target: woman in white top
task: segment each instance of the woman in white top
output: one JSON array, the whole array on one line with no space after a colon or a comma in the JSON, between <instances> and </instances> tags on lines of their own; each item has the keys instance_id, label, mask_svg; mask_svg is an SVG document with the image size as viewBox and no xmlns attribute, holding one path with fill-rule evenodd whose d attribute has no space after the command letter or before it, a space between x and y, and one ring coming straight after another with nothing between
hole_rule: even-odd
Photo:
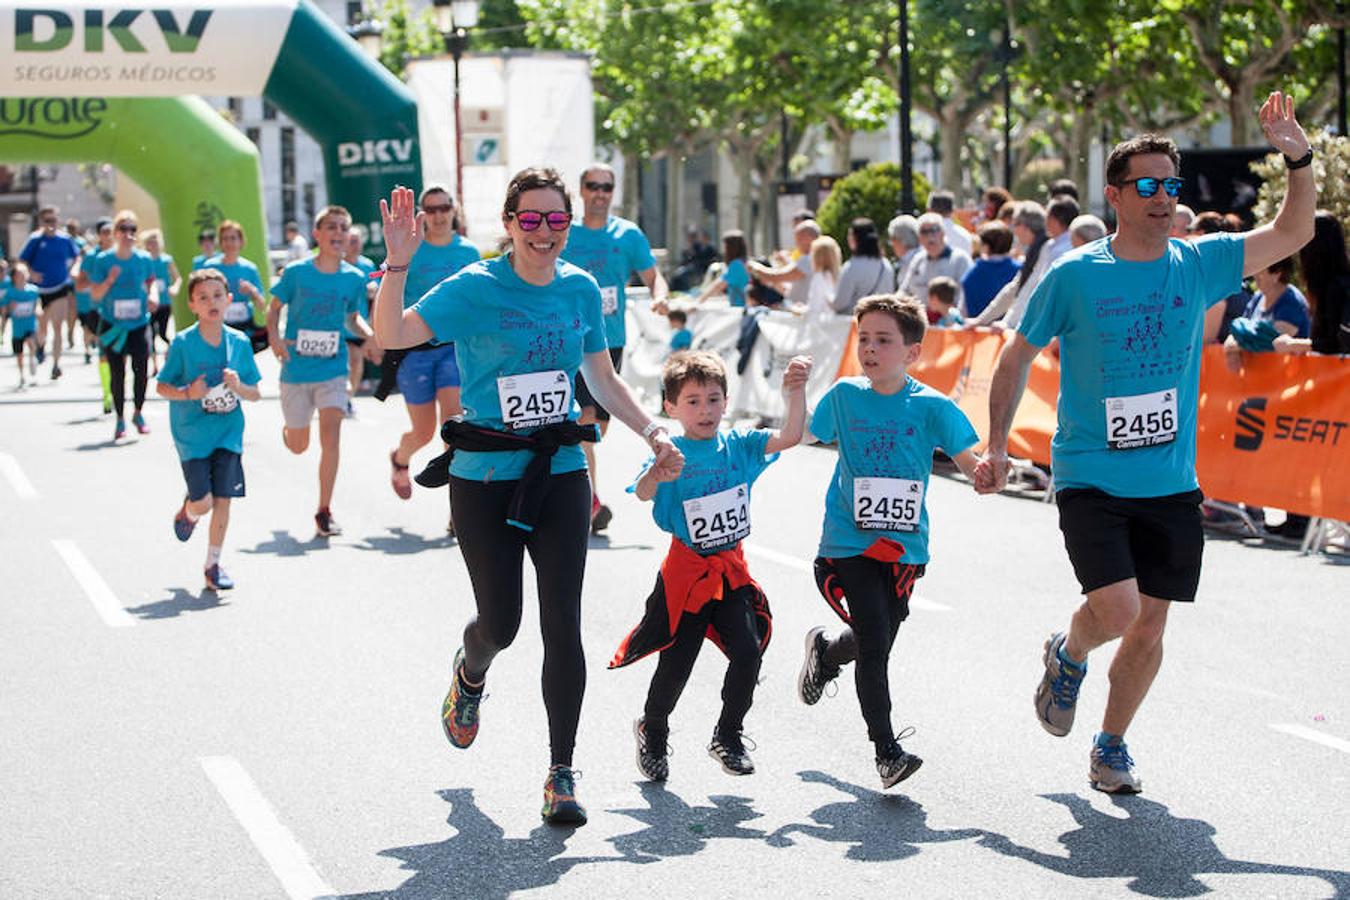
<instances>
[{"instance_id":1,"label":"woman in white top","mask_svg":"<svg viewBox=\"0 0 1350 900\"><path fill-rule=\"evenodd\" d=\"M810 255L812 270L807 295L807 301L803 312L808 320L816 320L834 315L833 304L838 284L842 261L841 250L837 242L831 236L822 236L813 241L810 248Z\"/></svg>"}]
</instances>

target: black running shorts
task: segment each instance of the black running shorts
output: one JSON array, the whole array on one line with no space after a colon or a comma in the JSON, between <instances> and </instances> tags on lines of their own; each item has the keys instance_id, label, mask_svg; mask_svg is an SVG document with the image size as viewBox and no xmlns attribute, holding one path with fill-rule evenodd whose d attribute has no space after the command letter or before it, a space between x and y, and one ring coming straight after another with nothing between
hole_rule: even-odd
<instances>
[{"instance_id":1,"label":"black running shorts","mask_svg":"<svg viewBox=\"0 0 1350 900\"><path fill-rule=\"evenodd\" d=\"M1140 593L1169 601L1193 602L1198 587L1204 542L1200 510L1203 494L1198 490L1154 498L1119 498L1091 488L1068 488L1058 491L1056 496L1066 549L1084 594L1123 580L1137 578Z\"/></svg>"}]
</instances>

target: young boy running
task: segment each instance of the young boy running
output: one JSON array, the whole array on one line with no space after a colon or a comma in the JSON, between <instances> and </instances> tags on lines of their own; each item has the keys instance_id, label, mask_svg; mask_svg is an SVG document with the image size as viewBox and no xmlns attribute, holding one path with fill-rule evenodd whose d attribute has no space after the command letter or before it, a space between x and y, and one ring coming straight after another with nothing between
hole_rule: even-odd
<instances>
[{"instance_id":1,"label":"young boy running","mask_svg":"<svg viewBox=\"0 0 1350 900\"><path fill-rule=\"evenodd\" d=\"M635 722L638 768L646 779L663 782L668 776L668 720L687 681L706 636L717 643L730 660L722 689L722 711L707 751L731 775L749 775L755 771L740 734L772 628L766 596L749 574L740 543L750 532L750 487L779 452L801 442L805 416L805 385L811 369L810 357L796 357L789 363L782 382L788 408L781 431L758 430L718 431L727 403L727 373L721 358L707 351L693 351L674 354L663 367L664 409L683 426L683 435L673 440L685 457L684 469L675 479L649 463L632 489L642 501L652 500L654 521L673 536L641 623L625 638L609 668L620 668L656 651L661 655L647 695L644 716Z\"/></svg>"},{"instance_id":2,"label":"young boy running","mask_svg":"<svg viewBox=\"0 0 1350 900\"><path fill-rule=\"evenodd\" d=\"M305 257L286 266L279 281L272 288L273 299L267 317L270 346L282 364L280 391L284 419L283 442L293 454L303 454L309 446L311 420L318 409L321 450L319 469L319 501L315 519L317 535L324 537L340 535L341 530L331 513L330 506L338 469L340 432L347 405L348 357L342 342L343 327L364 340L373 335L359 311L366 294L366 279L359 269L343 261L351 219L347 209L331 205L318 212L313 231L318 255ZM287 307L284 341L279 324L282 307Z\"/></svg>"},{"instance_id":3,"label":"young boy running","mask_svg":"<svg viewBox=\"0 0 1350 900\"><path fill-rule=\"evenodd\" d=\"M858 360L865 375L841 379L821 399L812 418L811 432L822 441L838 443L838 460L827 492L822 534L815 566L817 584L829 605L847 625L834 640L826 639L823 626L807 632L805 659L798 680L799 698L813 705L844 663L855 662L855 684L883 786L889 788L915 772L923 761L902 749L892 728L888 668L890 652L901 623L907 616L914 582L924 574L928 558L928 517L925 500L934 449L942 449L969 478L979 461L971 449L979 438L967 418L950 399L908 377L905 370L919 359L927 322L923 305L908 296L879 295L862 299L856 308Z\"/></svg>"},{"instance_id":4,"label":"young boy running","mask_svg":"<svg viewBox=\"0 0 1350 900\"><path fill-rule=\"evenodd\" d=\"M29 374L36 378L36 355L37 307L40 297L39 289L28 281L29 271L26 263L16 262L10 278L0 283L0 309L6 310L11 326L11 345L18 367L20 388L25 386L23 366L25 347L29 352ZM0 320L0 331L3 327L3 320Z\"/></svg>"},{"instance_id":5,"label":"young boy running","mask_svg":"<svg viewBox=\"0 0 1350 900\"><path fill-rule=\"evenodd\" d=\"M170 400L170 427L187 486L187 496L172 522L177 539L187 542L200 518L210 512L209 544L204 569L206 588L213 590L231 589L235 584L220 565L221 551L229 519L231 499L245 495L245 482L241 459L244 416L238 400L258 401L260 377L247 336L224 324L225 312L231 301L224 275L213 269L192 271L188 280L190 308L198 322L174 336L157 380L157 394Z\"/></svg>"}]
</instances>

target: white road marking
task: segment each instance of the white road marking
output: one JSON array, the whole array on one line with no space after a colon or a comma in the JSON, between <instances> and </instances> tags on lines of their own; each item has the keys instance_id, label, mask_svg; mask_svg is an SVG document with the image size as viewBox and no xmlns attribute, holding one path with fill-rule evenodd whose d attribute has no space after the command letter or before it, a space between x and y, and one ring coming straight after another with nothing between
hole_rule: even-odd
<instances>
[{"instance_id":1,"label":"white road marking","mask_svg":"<svg viewBox=\"0 0 1350 900\"><path fill-rule=\"evenodd\" d=\"M1350 754L1350 741L1340 739L1300 725L1273 723L1269 726L1275 730L1338 750L1344 753Z\"/></svg>"},{"instance_id":2,"label":"white road marking","mask_svg":"<svg viewBox=\"0 0 1350 900\"><path fill-rule=\"evenodd\" d=\"M753 544L745 543L742 548L752 555L759 556L771 562L814 575L813 562ZM912 595L910 601L910 610L947 612L952 610L951 606Z\"/></svg>"},{"instance_id":3,"label":"white road marking","mask_svg":"<svg viewBox=\"0 0 1350 900\"><path fill-rule=\"evenodd\" d=\"M21 468L16 458L10 454L0 452L0 472L8 482L19 499L29 500L38 498L38 492Z\"/></svg>"},{"instance_id":4,"label":"white road marking","mask_svg":"<svg viewBox=\"0 0 1350 900\"><path fill-rule=\"evenodd\" d=\"M84 591L97 612L109 627L129 627L135 624L135 620L118 601L114 593L73 541L53 539L52 544Z\"/></svg>"},{"instance_id":5,"label":"white road marking","mask_svg":"<svg viewBox=\"0 0 1350 900\"><path fill-rule=\"evenodd\" d=\"M288 829L280 822L271 806L241 765L232 756L199 757L199 763L282 885L288 896L294 900L307 900L336 894L312 866L306 853Z\"/></svg>"}]
</instances>

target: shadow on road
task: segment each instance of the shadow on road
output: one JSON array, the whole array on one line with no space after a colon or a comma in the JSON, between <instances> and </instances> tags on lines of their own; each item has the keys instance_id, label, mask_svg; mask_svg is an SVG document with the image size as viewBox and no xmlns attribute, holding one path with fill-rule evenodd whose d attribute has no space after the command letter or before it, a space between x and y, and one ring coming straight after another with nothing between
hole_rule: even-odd
<instances>
[{"instance_id":1,"label":"shadow on road","mask_svg":"<svg viewBox=\"0 0 1350 900\"><path fill-rule=\"evenodd\" d=\"M1213 891L1195 876L1206 874L1252 874L1297 876L1323 879L1335 890L1334 897L1350 897L1350 872L1229 859L1215 844L1216 829L1204 820L1175 818L1163 804L1137 796L1111 796L1112 803L1128 815L1123 819L1097 811L1085 798L1072 794L1048 794L1043 797L1068 809L1079 827L1058 837L1069 856L1052 855L1018 845L1002 835L986 834L979 843L1006 856L1021 859L1058 873L1079 878L1130 878L1128 889L1150 897L1192 897Z\"/></svg>"},{"instance_id":2,"label":"shadow on road","mask_svg":"<svg viewBox=\"0 0 1350 900\"><path fill-rule=\"evenodd\" d=\"M328 549L330 540L316 535L307 541L302 542L293 537L288 530L273 530L271 540L260 542L252 548L242 548L239 552L250 554L271 554L283 557L294 557L303 556L313 550Z\"/></svg>"},{"instance_id":3,"label":"shadow on road","mask_svg":"<svg viewBox=\"0 0 1350 900\"><path fill-rule=\"evenodd\" d=\"M399 526L387 528L388 535L370 536L363 538L363 542L353 545L356 550L373 551L393 555L410 555L430 550L450 548L457 543L452 535L445 533L433 538L426 538L419 534L412 533Z\"/></svg>"},{"instance_id":4,"label":"shadow on road","mask_svg":"<svg viewBox=\"0 0 1350 900\"><path fill-rule=\"evenodd\" d=\"M194 593L182 588L171 588L169 597L139 606L127 608L127 612L146 620L173 618L188 612L196 612L219 608L228 605L215 590L207 589Z\"/></svg>"},{"instance_id":5,"label":"shadow on road","mask_svg":"<svg viewBox=\"0 0 1350 900\"><path fill-rule=\"evenodd\" d=\"M603 534L592 534L588 540L588 549L593 551L598 550L652 550L654 545L643 543L619 544L613 542L609 536Z\"/></svg>"},{"instance_id":6,"label":"shadow on road","mask_svg":"<svg viewBox=\"0 0 1350 900\"><path fill-rule=\"evenodd\" d=\"M92 424L105 420L105 416L99 415L93 415L83 418L68 420L61 424L69 426Z\"/></svg>"},{"instance_id":7,"label":"shadow on road","mask_svg":"<svg viewBox=\"0 0 1350 900\"><path fill-rule=\"evenodd\" d=\"M503 829L476 807L472 789L462 788L437 792L453 807L446 822L455 830L455 835L437 843L400 847L382 851L380 855L400 860L403 868L413 870L415 874L393 891L342 895L341 900L418 900L422 898L464 897L479 900L504 900L514 893L552 885L575 866L621 859L617 857L565 857L566 841L575 829L541 825L524 838L505 839Z\"/></svg>"},{"instance_id":8,"label":"shadow on road","mask_svg":"<svg viewBox=\"0 0 1350 900\"><path fill-rule=\"evenodd\" d=\"M819 771L805 771L798 774L802 781L827 785L855 799L824 805L809 815L814 824L792 823L779 828L767 837L766 842L773 847L789 847L794 845L790 835L796 833L827 841L850 844L845 856L852 860L880 862L901 860L919 854L921 844L944 842L991 836L988 832L978 829L934 830L927 828L924 807L901 794L885 794L845 782Z\"/></svg>"},{"instance_id":9,"label":"shadow on road","mask_svg":"<svg viewBox=\"0 0 1350 900\"><path fill-rule=\"evenodd\" d=\"M649 782L638 784L642 797L648 806L642 809L616 809L611 812L630 817L647 825L645 829L608 839L628 862L644 863L667 857L692 855L702 850L710 838L764 839L766 835L763 830L742 827L743 823L760 817L748 798L732 796L710 796L713 806L690 806L680 797L663 786Z\"/></svg>"},{"instance_id":10,"label":"shadow on road","mask_svg":"<svg viewBox=\"0 0 1350 900\"><path fill-rule=\"evenodd\" d=\"M128 447L136 445L138 441L133 439L129 440L124 439L117 441L110 439L105 441L89 442L77 445L71 449L77 452L88 452L114 448Z\"/></svg>"}]
</instances>

